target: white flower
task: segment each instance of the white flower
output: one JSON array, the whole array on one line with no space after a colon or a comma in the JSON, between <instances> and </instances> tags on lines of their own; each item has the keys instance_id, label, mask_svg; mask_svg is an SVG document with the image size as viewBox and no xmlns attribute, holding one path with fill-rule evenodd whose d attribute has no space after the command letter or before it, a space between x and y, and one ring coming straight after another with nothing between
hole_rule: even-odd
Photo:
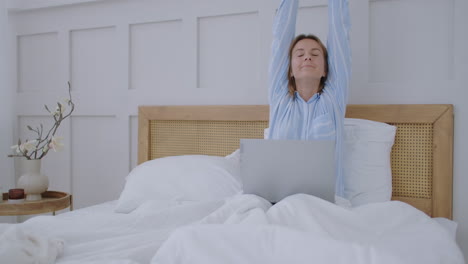
<instances>
[{"instance_id":1,"label":"white flower","mask_svg":"<svg viewBox=\"0 0 468 264\"><path fill-rule=\"evenodd\" d=\"M52 137L52 138L50 142L48 147L53 149L55 152L59 151L63 148L64 144L60 141L64 138L60 137Z\"/></svg>"},{"instance_id":2,"label":"white flower","mask_svg":"<svg viewBox=\"0 0 468 264\"><path fill-rule=\"evenodd\" d=\"M36 144L37 140L30 140L25 142L20 145L15 145L10 147L13 149L15 149L16 153L23 153L26 151L30 152L36 149Z\"/></svg>"},{"instance_id":3,"label":"white flower","mask_svg":"<svg viewBox=\"0 0 468 264\"><path fill-rule=\"evenodd\" d=\"M21 153L20 149L20 145L15 145L11 146L11 149L14 149L16 153Z\"/></svg>"},{"instance_id":4,"label":"white flower","mask_svg":"<svg viewBox=\"0 0 468 264\"><path fill-rule=\"evenodd\" d=\"M27 141L22 144L23 149L28 151L32 151L36 149L36 144L37 140L29 140L31 141Z\"/></svg>"}]
</instances>

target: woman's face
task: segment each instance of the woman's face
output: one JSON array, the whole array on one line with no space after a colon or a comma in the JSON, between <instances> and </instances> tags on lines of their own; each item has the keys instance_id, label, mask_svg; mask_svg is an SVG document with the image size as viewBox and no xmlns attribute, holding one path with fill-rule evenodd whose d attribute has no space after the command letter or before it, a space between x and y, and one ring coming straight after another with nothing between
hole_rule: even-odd
<instances>
[{"instance_id":1,"label":"woman's face","mask_svg":"<svg viewBox=\"0 0 468 264\"><path fill-rule=\"evenodd\" d=\"M315 40L309 39L303 39L297 42L292 51L291 58L291 65L292 75L296 80L319 79L326 76L325 67L325 62L324 55L323 51L321 47Z\"/></svg>"}]
</instances>

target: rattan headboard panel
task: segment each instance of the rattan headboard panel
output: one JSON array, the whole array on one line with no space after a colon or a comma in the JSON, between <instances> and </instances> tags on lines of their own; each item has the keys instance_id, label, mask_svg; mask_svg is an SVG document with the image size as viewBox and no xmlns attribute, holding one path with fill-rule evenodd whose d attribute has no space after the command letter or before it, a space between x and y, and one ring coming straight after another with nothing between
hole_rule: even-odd
<instances>
[{"instance_id":1,"label":"rattan headboard panel","mask_svg":"<svg viewBox=\"0 0 468 264\"><path fill-rule=\"evenodd\" d=\"M453 162L453 105L348 105L346 117L367 119L386 123L397 126L396 138L391 155L393 193L392 199L409 203L433 217L452 217L452 184ZM240 138L262 138L264 129L268 124L269 108L265 105L256 106L241 105L237 106L143 106L139 108L139 131L138 162L141 163L147 160L167 156L194 154L215 155L222 156L231 153L238 148Z\"/></svg>"},{"instance_id":2,"label":"rattan headboard panel","mask_svg":"<svg viewBox=\"0 0 468 264\"><path fill-rule=\"evenodd\" d=\"M392 187L393 191L392 196L397 197L405 197L431 199L432 195L433 156L433 128L432 124L402 123L388 123L397 127L397 132L395 138L395 142L391 154L392 176Z\"/></svg>"},{"instance_id":3,"label":"rattan headboard panel","mask_svg":"<svg viewBox=\"0 0 468 264\"><path fill-rule=\"evenodd\" d=\"M154 120L150 122L150 149L149 158L152 159L169 156L197 154L223 156L227 155L239 148L239 140L242 138L263 138L263 131L268 125L268 121L216 121L194 120Z\"/></svg>"}]
</instances>

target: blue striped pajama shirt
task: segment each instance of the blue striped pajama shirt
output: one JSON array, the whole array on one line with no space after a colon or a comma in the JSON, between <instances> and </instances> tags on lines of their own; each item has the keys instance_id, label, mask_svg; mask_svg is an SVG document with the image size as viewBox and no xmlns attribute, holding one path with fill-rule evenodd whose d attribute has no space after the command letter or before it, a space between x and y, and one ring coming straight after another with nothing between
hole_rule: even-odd
<instances>
[{"instance_id":1,"label":"blue striped pajama shirt","mask_svg":"<svg viewBox=\"0 0 468 264\"><path fill-rule=\"evenodd\" d=\"M269 68L269 98L270 110L269 139L313 140L322 139L336 139L336 195L344 198L344 188L342 175L343 125L348 95L348 89L351 67L351 52L349 42L350 19L348 5L348 0L329 0L328 9L328 18L329 30L327 44L329 69L327 81L321 94L316 94L306 102L297 92L291 97L288 93L288 80L287 75L289 63L289 46L295 35L295 28L298 5L298 0L283 0L277 12L273 26L273 32L272 55Z\"/></svg>"}]
</instances>

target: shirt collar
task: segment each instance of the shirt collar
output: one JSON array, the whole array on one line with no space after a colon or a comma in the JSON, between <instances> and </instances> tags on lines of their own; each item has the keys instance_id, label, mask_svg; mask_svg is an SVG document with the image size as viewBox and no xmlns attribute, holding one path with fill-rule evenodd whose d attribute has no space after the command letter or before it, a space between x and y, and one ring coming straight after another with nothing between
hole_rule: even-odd
<instances>
[{"instance_id":1,"label":"shirt collar","mask_svg":"<svg viewBox=\"0 0 468 264\"><path fill-rule=\"evenodd\" d=\"M298 92L299 91L295 91L295 95L296 99L300 100L305 103L309 104L319 99L320 97L320 93L317 93L312 96L307 102L302 98Z\"/></svg>"}]
</instances>

